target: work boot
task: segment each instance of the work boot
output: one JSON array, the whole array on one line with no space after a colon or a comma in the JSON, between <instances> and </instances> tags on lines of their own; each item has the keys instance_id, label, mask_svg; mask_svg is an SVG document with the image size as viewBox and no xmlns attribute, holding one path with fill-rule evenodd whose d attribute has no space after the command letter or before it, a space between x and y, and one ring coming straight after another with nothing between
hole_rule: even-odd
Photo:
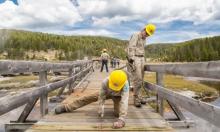
<instances>
[{"instance_id":1,"label":"work boot","mask_svg":"<svg viewBox=\"0 0 220 132\"><path fill-rule=\"evenodd\" d=\"M118 112L114 112L114 116L118 118L119 117L119 113Z\"/></svg>"},{"instance_id":2,"label":"work boot","mask_svg":"<svg viewBox=\"0 0 220 132\"><path fill-rule=\"evenodd\" d=\"M138 97L134 97L134 105L137 107L141 107L141 102L139 98Z\"/></svg>"},{"instance_id":3,"label":"work boot","mask_svg":"<svg viewBox=\"0 0 220 132\"><path fill-rule=\"evenodd\" d=\"M141 101L141 104L145 105L147 102L144 98L141 98L140 103Z\"/></svg>"},{"instance_id":4,"label":"work boot","mask_svg":"<svg viewBox=\"0 0 220 132\"><path fill-rule=\"evenodd\" d=\"M67 112L64 105L62 105L55 108L55 114L59 114Z\"/></svg>"},{"instance_id":5,"label":"work boot","mask_svg":"<svg viewBox=\"0 0 220 132\"><path fill-rule=\"evenodd\" d=\"M134 87L132 86L130 86L130 91L134 92L132 91L134 91Z\"/></svg>"}]
</instances>

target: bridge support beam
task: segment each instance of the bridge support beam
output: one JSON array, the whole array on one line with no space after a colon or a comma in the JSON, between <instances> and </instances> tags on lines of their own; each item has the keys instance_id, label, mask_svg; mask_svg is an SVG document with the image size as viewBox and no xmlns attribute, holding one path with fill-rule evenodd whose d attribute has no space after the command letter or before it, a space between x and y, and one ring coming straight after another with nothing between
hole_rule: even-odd
<instances>
[{"instance_id":1,"label":"bridge support beam","mask_svg":"<svg viewBox=\"0 0 220 132\"><path fill-rule=\"evenodd\" d=\"M38 99L37 97L36 99L34 99L27 103L23 111L17 121L18 123L22 123L25 122L28 117L28 116L31 112L35 105Z\"/></svg>"},{"instance_id":2,"label":"bridge support beam","mask_svg":"<svg viewBox=\"0 0 220 132\"><path fill-rule=\"evenodd\" d=\"M42 117L48 113L48 93L46 91L45 89L45 91L40 98L40 107L41 115ZM39 82L40 86L43 86L47 84L47 71L42 71L44 72L40 72L39 75Z\"/></svg>"},{"instance_id":3,"label":"bridge support beam","mask_svg":"<svg viewBox=\"0 0 220 132\"><path fill-rule=\"evenodd\" d=\"M164 114L164 98L163 100L162 96L160 96L160 93L157 93L157 112L159 112L162 117ZM163 73L161 73L157 72L156 75L156 81L157 85L158 85L163 87L164 83L163 85Z\"/></svg>"}]
</instances>

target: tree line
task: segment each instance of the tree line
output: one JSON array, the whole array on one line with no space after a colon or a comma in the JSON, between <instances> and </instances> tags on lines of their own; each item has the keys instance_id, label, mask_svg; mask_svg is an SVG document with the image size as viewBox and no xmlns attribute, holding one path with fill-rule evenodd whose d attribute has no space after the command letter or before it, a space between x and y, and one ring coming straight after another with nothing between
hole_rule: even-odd
<instances>
[{"instance_id":1,"label":"tree line","mask_svg":"<svg viewBox=\"0 0 220 132\"><path fill-rule=\"evenodd\" d=\"M126 49L128 41L124 40L121 40L113 38L97 36L71 36L57 35L44 33L23 31L17 30L12 30L0 29L0 53L7 53L6 59L23 59L21 60L30 59L34 59L37 54L31 58L25 54L29 51L43 51L47 52L50 50L56 51L55 56L57 60L71 60L82 59L85 57L96 57L100 56L102 49L106 48L111 56L118 57L125 60L126 54ZM220 35L215 37L209 37L191 40L189 41L178 43L155 44L147 45L145 48L145 57L160 61L181 62L211 61L212 60L220 60Z\"/></svg>"},{"instance_id":2,"label":"tree line","mask_svg":"<svg viewBox=\"0 0 220 132\"><path fill-rule=\"evenodd\" d=\"M33 32L14 30L10 30L2 29L4 30L0 32L6 32L9 34L7 38L8 39L4 41L4 44L0 44L1 48L0 51L1 53L6 52L7 54L7 59L28 59L25 54L28 51L43 51L48 52L48 50L53 50L57 51L55 56L59 60L71 60L82 59L85 57L91 57L100 56L102 49L107 49L110 55L116 57L118 57L124 59L126 55L126 51L125 50L127 41L111 38L107 37L95 36L69 36L49 34L45 33Z\"/></svg>"},{"instance_id":3,"label":"tree line","mask_svg":"<svg viewBox=\"0 0 220 132\"><path fill-rule=\"evenodd\" d=\"M150 58L155 59L159 61L184 62L192 62L205 61L220 60L220 36L215 36L217 37L209 37L197 39L192 40L184 42L171 44L154 44L146 46L145 50L145 54L147 58Z\"/></svg>"}]
</instances>

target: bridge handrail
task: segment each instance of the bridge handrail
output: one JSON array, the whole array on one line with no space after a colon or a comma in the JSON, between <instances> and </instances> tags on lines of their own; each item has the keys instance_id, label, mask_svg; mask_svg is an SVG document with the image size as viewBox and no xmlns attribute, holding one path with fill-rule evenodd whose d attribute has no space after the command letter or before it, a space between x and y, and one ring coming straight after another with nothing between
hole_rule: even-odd
<instances>
[{"instance_id":1,"label":"bridge handrail","mask_svg":"<svg viewBox=\"0 0 220 132\"><path fill-rule=\"evenodd\" d=\"M74 81L77 77L81 76L87 72L93 67L91 66L89 66L89 67L71 77L68 78L57 82L51 83L48 84L40 87L35 88L19 94L16 94L16 95L0 99L0 115L4 114L27 103L37 98L38 98L44 94L46 94L50 92L68 84Z\"/></svg>"},{"instance_id":2,"label":"bridge handrail","mask_svg":"<svg viewBox=\"0 0 220 132\"><path fill-rule=\"evenodd\" d=\"M157 110L163 117L163 113L164 105L162 101L167 100L177 117L181 120L186 120L186 119L183 114L179 108L180 107L181 107L211 123L218 127L220 126L220 107L214 105L190 98L168 89L164 87L163 86L163 74L166 73L177 75L189 76L200 77L204 77L211 78L220 79L220 61L211 61L209 62L198 62L179 64L149 64L145 65L145 71L156 72L156 83L158 84L153 84L149 82L144 82L144 87L146 90L150 90L156 92L157 96Z\"/></svg>"},{"instance_id":3,"label":"bridge handrail","mask_svg":"<svg viewBox=\"0 0 220 132\"><path fill-rule=\"evenodd\" d=\"M20 61L7 60L3 61L0 61L0 74L12 74L16 73L33 72L39 72L43 71L58 70L69 69L75 67L83 65L87 63L92 63L92 61L88 60L83 60L70 62L60 63L45 62L31 61Z\"/></svg>"},{"instance_id":4,"label":"bridge handrail","mask_svg":"<svg viewBox=\"0 0 220 132\"><path fill-rule=\"evenodd\" d=\"M162 73L168 73L176 75L190 76L197 77L202 77L211 78L220 79L220 61L211 61L207 62L197 62L173 64L149 64L145 65L145 71L157 72Z\"/></svg>"},{"instance_id":5,"label":"bridge handrail","mask_svg":"<svg viewBox=\"0 0 220 132\"><path fill-rule=\"evenodd\" d=\"M220 107L194 99L189 97L185 96L173 91L158 85L147 82L145 82L145 88L148 90L156 91L159 97L167 100L173 104L177 106L181 106L181 107L198 116L204 119L217 126L218 128L220 125Z\"/></svg>"}]
</instances>

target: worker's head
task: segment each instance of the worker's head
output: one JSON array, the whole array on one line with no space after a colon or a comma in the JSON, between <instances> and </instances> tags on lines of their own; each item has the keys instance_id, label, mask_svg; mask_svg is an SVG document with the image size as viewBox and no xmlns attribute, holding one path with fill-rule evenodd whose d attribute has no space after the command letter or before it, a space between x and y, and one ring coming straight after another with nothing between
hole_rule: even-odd
<instances>
[{"instance_id":1,"label":"worker's head","mask_svg":"<svg viewBox=\"0 0 220 132\"><path fill-rule=\"evenodd\" d=\"M103 49L103 52L107 52L107 49Z\"/></svg>"},{"instance_id":2,"label":"worker's head","mask_svg":"<svg viewBox=\"0 0 220 132\"><path fill-rule=\"evenodd\" d=\"M112 90L117 92L121 90L124 86L127 80L127 76L125 72L121 70L115 70L112 72L111 73L109 77L109 88Z\"/></svg>"},{"instance_id":3,"label":"worker's head","mask_svg":"<svg viewBox=\"0 0 220 132\"><path fill-rule=\"evenodd\" d=\"M144 39L149 36L153 35L156 29L156 26L153 24L147 24L143 30L141 32L142 38L144 38Z\"/></svg>"}]
</instances>

